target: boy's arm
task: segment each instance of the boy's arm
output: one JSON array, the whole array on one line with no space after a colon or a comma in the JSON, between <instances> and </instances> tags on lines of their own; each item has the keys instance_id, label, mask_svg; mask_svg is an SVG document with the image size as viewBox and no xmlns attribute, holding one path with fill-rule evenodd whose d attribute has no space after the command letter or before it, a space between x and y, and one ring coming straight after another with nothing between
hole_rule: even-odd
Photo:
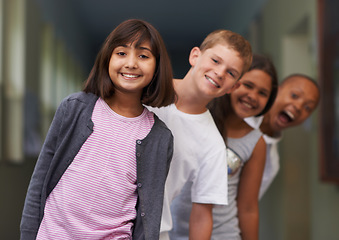
<instances>
[{"instance_id":1,"label":"boy's arm","mask_svg":"<svg viewBox=\"0 0 339 240\"><path fill-rule=\"evenodd\" d=\"M192 240L209 240L211 237L213 225L213 219L212 212L213 204L208 204L192 203L192 208L190 217L189 228L189 239Z\"/></svg>"}]
</instances>

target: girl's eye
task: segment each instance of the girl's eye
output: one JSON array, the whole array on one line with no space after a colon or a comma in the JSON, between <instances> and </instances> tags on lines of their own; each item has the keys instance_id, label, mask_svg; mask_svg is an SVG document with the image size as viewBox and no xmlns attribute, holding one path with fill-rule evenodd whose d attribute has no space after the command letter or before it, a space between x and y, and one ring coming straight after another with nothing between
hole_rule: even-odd
<instances>
[{"instance_id":1,"label":"girl's eye","mask_svg":"<svg viewBox=\"0 0 339 240\"><path fill-rule=\"evenodd\" d=\"M117 52L117 55L121 56L125 56L126 54L123 52Z\"/></svg>"},{"instance_id":2,"label":"girl's eye","mask_svg":"<svg viewBox=\"0 0 339 240\"><path fill-rule=\"evenodd\" d=\"M140 58L146 59L149 58L147 55L140 55Z\"/></svg>"},{"instance_id":3,"label":"girl's eye","mask_svg":"<svg viewBox=\"0 0 339 240\"><path fill-rule=\"evenodd\" d=\"M252 85L251 85L247 83L243 83L243 87L244 86L249 89L252 89L253 88Z\"/></svg>"},{"instance_id":4,"label":"girl's eye","mask_svg":"<svg viewBox=\"0 0 339 240\"><path fill-rule=\"evenodd\" d=\"M264 97L267 97L269 95L265 92L259 92L260 95Z\"/></svg>"}]
</instances>

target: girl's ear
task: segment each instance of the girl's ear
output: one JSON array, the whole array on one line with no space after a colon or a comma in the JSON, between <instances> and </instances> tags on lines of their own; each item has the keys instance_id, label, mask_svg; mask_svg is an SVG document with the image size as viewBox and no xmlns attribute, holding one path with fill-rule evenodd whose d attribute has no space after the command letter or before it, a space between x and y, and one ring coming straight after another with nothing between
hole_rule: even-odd
<instances>
[{"instance_id":1,"label":"girl's ear","mask_svg":"<svg viewBox=\"0 0 339 240\"><path fill-rule=\"evenodd\" d=\"M232 92L241 86L241 82L239 81L237 81L233 86L227 93L228 94L232 93Z\"/></svg>"},{"instance_id":2,"label":"girl's ear","mask_svg":"<svg viewBox=\"0 0 339 240\"><path fill-rule=\"evenodd\" d=\"M196 47L192 48L192 49L189 56L189 62L192 67L194 67L196 63L199 56L200 56L201 52L199 48L200 47Z\"/></svg>"}]
</instances>

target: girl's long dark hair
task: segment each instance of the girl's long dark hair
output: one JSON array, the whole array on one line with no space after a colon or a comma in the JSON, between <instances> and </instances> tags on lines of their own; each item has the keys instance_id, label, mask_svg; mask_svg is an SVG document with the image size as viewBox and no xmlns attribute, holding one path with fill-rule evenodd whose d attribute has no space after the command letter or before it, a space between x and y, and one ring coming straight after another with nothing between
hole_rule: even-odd
<instances>
[{"instance_id":1,"label":"girl's long dark hair","mask_svg":"<svg viewBox=\"0 0 339 240\"><path fill-rule=\"evenodd\" d=\"M132 19L124 21L120 24L109 34L97 56L93 67L85 83L83 91L86 92L90 92L104 99L113 95L115 91L114 85L109 76L108 67L109 69L109 62L113 51L116 47L136 42L136 46L138 46L144 42L149 41L151 46L151 50L156 59L156 67L153 79L152 80L149 85L144 88L142 96L140 100L144 104L155 107L159 107L168 105L174 102L175 98L175 92L173 86L173 77L172 68L169 56L163 40L158 31L149 23L145 21L137 19Z\"/></svg>"}]
</instances>

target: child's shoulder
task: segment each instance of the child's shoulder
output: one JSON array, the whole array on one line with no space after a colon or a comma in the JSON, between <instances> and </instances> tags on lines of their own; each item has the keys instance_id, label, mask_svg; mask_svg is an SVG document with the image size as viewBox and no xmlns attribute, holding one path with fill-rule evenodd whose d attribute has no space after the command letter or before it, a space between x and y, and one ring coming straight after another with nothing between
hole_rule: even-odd
<instances>
[{"instance_id":1,"label":"child's shoulder","mask_svg":"<svg viewBox=\"0 0 339 240\"><path fill-rule=\"evenodd\" d=\"M68 96L63 100L66 101L71 101L75 100L83 102L94 101L96 101L98 98L98 96L97 96L92 93L88 93L81 91L79 92L73 93Z\"/></svg>"},{"instance_id":2,"label":"child's shoulder","mask_svg":"<svg viewBox=\"0 0 339 240\"><path fill-rule=\"evenodd\" d=\"M160 129L163 129L165 131L170 131L165 122L161 120L158 116L158 115L153 112L152 115L153 113L155 125Z\"/></svg>"},{"instance_id":3,"label":"child's shoulder","mask_svg":"<svg viewBox=\"0 0 339 240\"><path fill-rule=\"evenodd\" d=\"M93 108L98 98L99 97L91 93L80 92L76 92L69 95L62 100L60 104L59 109L67 109L73 111L77 111L83 108L89 108L87 107Z\"/></svg>"}]
</instances>

